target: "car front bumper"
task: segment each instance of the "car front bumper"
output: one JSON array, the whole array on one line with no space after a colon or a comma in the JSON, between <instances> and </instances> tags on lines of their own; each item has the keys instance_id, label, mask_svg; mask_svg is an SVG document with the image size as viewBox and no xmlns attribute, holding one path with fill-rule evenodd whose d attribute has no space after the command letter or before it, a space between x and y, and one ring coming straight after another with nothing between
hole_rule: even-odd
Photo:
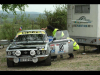
<instances>
[{"instance_id":1,"label":"car front bumper","mask_svg":"<svg viewBox=\"0 0 100 75\"><path fill-rule=\"evenodd\" d=\"M34 63L45 60L49 55L36 55L32 57L33 56L26 56L24 55L19 57L15 56L6 56L7 58L15 62L15 63L22 62L34 62Z\"/></svg>"}]
</instances>

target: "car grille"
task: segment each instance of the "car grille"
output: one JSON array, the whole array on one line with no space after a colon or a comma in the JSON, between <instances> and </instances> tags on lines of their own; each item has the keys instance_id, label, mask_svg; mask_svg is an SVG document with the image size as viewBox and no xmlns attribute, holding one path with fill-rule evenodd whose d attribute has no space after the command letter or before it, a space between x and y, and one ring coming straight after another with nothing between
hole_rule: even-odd
<instances>
[{"instance_id":1,"label":"car grille","mask_svg":"<svg viewBox=\"0 0 100 75\"><path fill-rule=\"evenodd\" d=\"M30 51L21 51L21 55L30 55Z\"/></svg>"},{"instance_id":2,"label":"car grille","mask_svg":"<svg viewBox=\"0 0 100 75\"><path fill-rule=\"evenodd\" d=\"M21 55L30 55L30 51L21 51ZM42 52L42 50L40 50L40 54L39 55L43 55ZM36 51L35 49L36 55L38 55L37 53L37 49Z\"/></svg>"}]
</instances>

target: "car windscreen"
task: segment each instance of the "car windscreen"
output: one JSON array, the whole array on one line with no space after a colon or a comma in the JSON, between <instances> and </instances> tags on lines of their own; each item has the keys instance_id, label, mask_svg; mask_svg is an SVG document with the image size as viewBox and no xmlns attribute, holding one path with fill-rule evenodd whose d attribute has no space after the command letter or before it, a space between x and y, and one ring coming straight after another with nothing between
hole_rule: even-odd
<instances>
[{"instance_id":1,"label":"car windscreen","mask_svg":"<svg viewBox=\"0 0 100 75\"><path fill-rule=\"evenodd\" d=\"M14 40L17 42L18 41L44 41L46 39L45 34L23 34L25 35L20 35L16 36Z\"/></svg>"}]
</instances>

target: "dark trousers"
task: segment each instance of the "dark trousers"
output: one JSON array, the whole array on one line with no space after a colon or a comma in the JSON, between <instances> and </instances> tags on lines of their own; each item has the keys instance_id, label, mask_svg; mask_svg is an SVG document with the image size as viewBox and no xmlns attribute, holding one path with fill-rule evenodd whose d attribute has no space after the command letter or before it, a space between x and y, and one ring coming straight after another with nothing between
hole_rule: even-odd
<instances>
[{"instance_id":1,"label":"dark trousers","mask_svg":"<svg viewBox=\"0 0 100 75\"><path fill-rule=\"evenodd\" d=\"M73 53L71 53L67 54L71 57L74 57ZM76 51L78 50L74 50L72 51Z\"/></svg>"}]
</instances>

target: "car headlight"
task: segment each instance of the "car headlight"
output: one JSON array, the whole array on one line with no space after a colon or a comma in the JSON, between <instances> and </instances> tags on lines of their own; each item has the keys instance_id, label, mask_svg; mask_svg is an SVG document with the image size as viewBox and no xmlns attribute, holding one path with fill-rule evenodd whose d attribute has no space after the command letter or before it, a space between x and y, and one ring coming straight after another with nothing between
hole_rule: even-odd
<instances>
[{"instance_id":1,"label":"car headlight","mask_svg":"<svg viewBox=\"0 0 100 75\"><path fill-rule=\"evenodd\" d=\"M42 50L42 54L46 54L46 51L44 50Z\"/></svg>"},{"instance_id":2,"label":"car headlight","mask_svg":"<svg viewBox=\"0 0 100 75\"><path fill-rule=\"evenodd\" d=\"M17 50L15 53L16 56L20 56L21 55L21 51Z\"/></svg>"},{"instance_id":3,"label":"car headlight","mask_svg":"<svg viewBox=\"0 0 100 75\"><path fill-rule=\"evenodd\" d=\"M37 54L39 55L40 54L40 50L37 50Z\"/></svg>"},{"instance_id":4,"label":"car headlight","mask_svg":"<svg viewBox=\"0 0 100 75\"><path fill-rule=\"evenodd\" d=\"M12 54L15 55L15 51L12 51Z\"/></svg>"},{"instance_id":5,"label":"car headlight","mask_svg":"<svg viewBox=\"0 0 100 75\"><path fill-rule=\"evenodd\" d=\"M7 55L11 55L11 51L9 51L8 50Z\"/></svg>"},{"instance_id":6,"label":"car headlight","mask_svg":"<svg viewBox=\"0 0 100 75\"><path fill-rule=\"evenodd\" d=\"M34 56L35 55L35 51L33 50L31 50L30 53L31 56Z\"/></svg>"},{"instance_id":7,"label":"car headlight","mask_svg":"<svg viewBox=\"0 0 100 75\"><path fill-rule=\"evenodd\" d=\"M19 58L15 58L13 59L15 63L18 63L19 62Z\"/></svg>"},{"instance_id":8,"label":"car headlight","mask_svg":"<svg viewBox=\"0 0 100 75\"><path fill-rule=\"evenodd\" d=\"M31 60L35 63L39 60L37 59L39 58L35 57Z\"/></svg>"}]
</instances>

